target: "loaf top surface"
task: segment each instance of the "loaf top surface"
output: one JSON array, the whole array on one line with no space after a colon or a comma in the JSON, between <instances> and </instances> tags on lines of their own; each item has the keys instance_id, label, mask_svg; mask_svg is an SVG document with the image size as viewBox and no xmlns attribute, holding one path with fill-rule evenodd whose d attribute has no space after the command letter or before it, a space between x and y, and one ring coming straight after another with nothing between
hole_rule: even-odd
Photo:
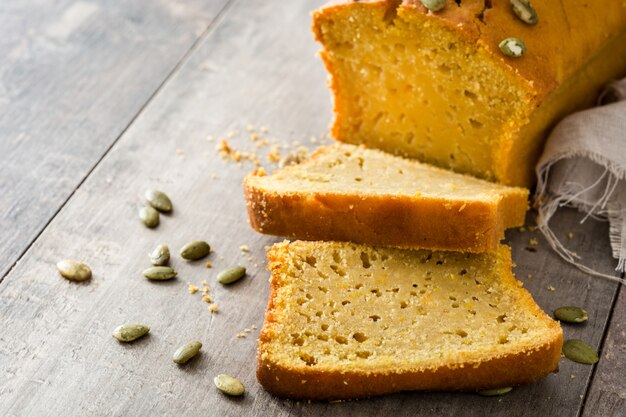
<instances>
[{"instance_id":1,"label":"loaf top surface","mask_svg":"<svg viewBox=\"0 0 626 417\"><path fill-rule=\"evenodd\" d=\"M534 302L530 295L512 275L510 249L502 245L496 254L466 254L451 252L413 251L377 248L349 243L296 241L277 244L268 253L272 292L265 323L260 339L260 359L266 363L304 372L349 370L355 372L393 373L469 365L508 355L520 355L560 343L562 336L560 326L546 315Z\"/></svg>"},{"instance_id":2,"label":"loaf top surface","mask_svg":"<svg viewBox=\"0 0 626 417\"><path fill-rule=\"evenodd\" d=\"M513 14L509 0L465 0L457 2L449 0L445 8L435 13L430 12L417 0L404 0L396 13L405 18L412 14L425 16L455 31L470 43L478 45L488 52L495 61L500 62L527 82L529 90L536 100L541 100L576 72L597 53L599 49L611 39L626 31L626 0L605 1L599 0L531 1L538 14L538 22L534 27L524 23ZM394 7L394 1L376 0L366 0L358 1L343 0L332 1L314 14L314 31L319 41L323 36L315 20L334 13L350 13L358 8ZM527 52L522 58L510 58L503 55L497 44L506 37L516 37L526 42Z\"/></svg>"},{"instance_id":3,"label":"loaf top surface","mask_svg":"<svg viewBox=\"0 0 626 417\"><path fill-rule=\"evenodd\" d=\"M298 165L287 167L268 176L261 172L246 177L246 186L262 188L267 192L286 193L324 193L403 196L442 199L453 201L499 201L503 196L514 195L521 195L524 200L528 192L526 189L501 185L454 172L383 152L354 145L338 143L330 146L319 148L305 161Z\"/></svg>"}]
</instances>

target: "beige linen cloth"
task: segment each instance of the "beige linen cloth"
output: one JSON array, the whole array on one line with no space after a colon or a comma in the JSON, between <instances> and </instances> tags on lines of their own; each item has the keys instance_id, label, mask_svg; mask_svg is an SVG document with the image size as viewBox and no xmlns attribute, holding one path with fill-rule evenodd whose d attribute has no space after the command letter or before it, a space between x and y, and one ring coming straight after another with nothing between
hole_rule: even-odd
<instances>
[{"instance_id":1,"label":"beige linen cloth","mask_svg":"<svg viewBox=\"0 0 626 417\"><path fill-rule=\"evenodd\" d=\"M549 137L536 169L538 180L536 199L539 214L537 220L538 226L554 250L563 258L585 272L625 283L625 280L593 270L585 265L585 258L567 249L549 227L550 220L560 207L567 206L574 207L585 213L582 223L589 217L608 220L610 225L610 241L613 257L617 259L617 271L624 272L626 268L626 79L611 83L600 96L598 107L572 114L559 123Z\"/></svg>"}]
</instances>

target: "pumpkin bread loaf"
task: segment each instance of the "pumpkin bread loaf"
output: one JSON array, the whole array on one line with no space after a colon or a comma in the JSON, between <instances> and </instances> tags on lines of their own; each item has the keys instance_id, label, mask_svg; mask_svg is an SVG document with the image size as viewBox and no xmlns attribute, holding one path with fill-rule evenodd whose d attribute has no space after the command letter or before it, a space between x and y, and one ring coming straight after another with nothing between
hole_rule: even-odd
<instances>
[{"instance_id":1,"label":"pumpkin bread loaf","mask_svg":"<svg viewBox=\"0 0 626 417\"><path fill-rule=\"evenodd\" d=\"M500 185L382 152L348 144L338 144L318 149L311 157L298 165L287 167L268 176L262 170L245 177L244 184L251 226L262 233L307 240L325 240L346 241L396 247L439 249L473 252L495 251L504 235L504 229L523 225L527 206L528 190Z\"/></svg>"},{"instance_id":2,"label":"pumpkin bread loaf","mask_svg":"<svg viewBox=\"0 0 626 417\"><path fill-rule=\"evenodd\" d=\"M473 254L380 248L349 243L296 241L277 244L268 252L271 290L265 320L259 341L257 377L264 388L277 396L301 399L332 400L363 397L409 390L477 390L525 384L545 376L558 368L562 343L562 331L559 324L546 315L512 274L509 248L501 245L495 254Z\"/></svg>"},{"instance_id":3,"label":"pumpkin bread loaf","mask_svg":"<svg viewBox=\"0 0 626 417\"><path fill-rule=\"evenodd\" d=\"M509 0L448 0L442 11L430 12L417 0L361 0L357 1L335 1L313 13L313 28L316 38L323 46L322 57L330 76L330 85L334 98L335 120L332 133L340 141L366 145L510 185L530 186L535 182L534 167L548 131L562 117L576 110L593 105L600 88L608 81L626 75L626 2L585 0L551 1L532 1L539 21L534 25L527 24L514 14ZM526 44L526 53L520 57L506 57L499 48L499 42L508 37L518 38Z\"/></svg>"}]
</instances>

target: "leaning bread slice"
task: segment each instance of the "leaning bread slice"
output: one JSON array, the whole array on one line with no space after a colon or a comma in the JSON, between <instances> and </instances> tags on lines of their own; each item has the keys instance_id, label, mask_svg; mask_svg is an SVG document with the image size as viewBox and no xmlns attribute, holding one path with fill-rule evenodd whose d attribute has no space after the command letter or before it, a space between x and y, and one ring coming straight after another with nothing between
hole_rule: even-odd
<instances>
[{"instance_id":1,"label":"leaning bread slice","mask_svg":"<svg viewBox=\"0 0 626 417\"><path fill-rule=\"evenodd\" d=\"M338 144L319 149L301 164L281 169L268 177L263 170L247 175L244 184L251 226L262 233L307 240L325 240L346 241L396 247L440 249L473 252L495 251L499 242L504 236L504 228L522 226L527 208L528 189L503 186L382 152L352 145Z\"/></svg>"},{"instance_id":2,"label":"leaning bread slice","mask_svg":"<svg viewBox=\"0 0 626 417\"><path fill-rule=\"evenodd\" d=\"M561 327L543 312L513 275L509 248L501 245L496 253L473 254L380 248L349 243L296 241L277 244L268 252L271 289L269 304L259 341L257 378L266 390L280 397L333 400L364 397L407 390L475 390L518 385L531 382L557 370L562 344Z\"/></svg>"}]
</instances>

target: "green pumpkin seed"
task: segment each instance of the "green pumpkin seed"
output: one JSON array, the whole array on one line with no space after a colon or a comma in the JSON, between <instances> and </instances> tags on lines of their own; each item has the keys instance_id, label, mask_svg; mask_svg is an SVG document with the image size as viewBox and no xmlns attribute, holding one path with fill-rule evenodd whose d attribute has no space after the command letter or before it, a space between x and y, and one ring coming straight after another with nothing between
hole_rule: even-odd
<instances>
[{"instance_id":1,"label":"green pumpkin seed","mask_svg":"<svg viewBox=\"0 0 626 417\"><path fill-rule=\"evenodd\" d=\"M202 347L202 343L198 341L191 341L180 347L176 351L173 356L173 361L178 364L184 364L197 355Z\"/></svg>"},{"instance_id":2,"label":"green pumpkin seed","mask_svg":"<svg viewBox=\"0 0 626 417\"><path fill-rule=\"evenodd\" d=\"M67 260L62 260L57 263L56 266L60 274L65 278L72 281L80 282L85 281L91 278L92 272L89 266L82 262L75 260L65 259Z\"/></svg>"},{"instance_id":3,"label":"green pumpkin seed","mask_svg":"<svg viewBox=\"0 0 626 417\"><path fill-rule=\"evenodd\" d=\"M520 39L512 37L510 37L503 40L499 43L499 47L502 52L507 56L516 58L520 57L524 55L526 51L526 46L524 42Z\"/></svg>"},{"instance_id":4,"label":"green pumpkin seed","mask_svg":"<svg viewBox=\"0 0 626 417\"><path fill-rule=\"evenodd\" d=\"M122 342L130 342L135 340L147 334L151 329L147 326L139 324L125 324L116 328L113 333L113 337Z\"/></svg>"},{"instance_id":5,"label":"green pumpkin seed","mask_svg":"<svg viewBox=\"0 0 626 417\"><path fill-rule=\"evenodd\" d=\"M210 246L207 242L203 241L194 241L184 245L180 252L181 257L187 260L197 260L202 258L206 256L210 253Z\"/></svg>"},{"instance_id":6,"label":"green pumpkin seed","mask_svg":"<svg viewBox=\"0 0 626 417\"><path fill-rule=\"evenodd\" d=\"M427 8L429 11L434 12L441 10L446 4L446 0L420 0L423 6Z\"/></svg>"},{"instance_id":7,"label":"green pumpkin seed","mask_svg":"<svg viewBox=\"0 0 626 417\"><path fill-rule=\"evenodd\" d=\"M160 218L159 214L157 210L150 206L144 206L139 211L139 217L148 228L156 228L159 224Z\"/></svg>"},{"instance_id":8,"label":"green pumpkin seed","mask_svg":"<svg viewBox=\"0 0 626 417\"><path fill-rule=\"evenodd\" d=\"M147 278L151 280L167 280L177 277L177 272L170 267L166 266L155 266L147 269L143 271L143 275Z\"/></svg>"},{"instance_id":9,"label":"green pumpkin seed","mask_svg":"<svg viewBox=\"0 0 626 417\"><path fill-rule=\"evenodd\" d=\"M167 245L162 244L156 247L149 255L150 261L152 265L159 266L166 266L170 259L170 253L169 249Z\"/></svg>"},{"instance_id":10,"label":"green pumpkin seed","mask_svg":"<svg viewBox=\"0 0 626 417\"><path fill-rule=\"evenodd\" d=\"M531 4L529 0L511 0L512 9L515 15L522 21L530 25L534 25L538 22L537 14L535 10Z\"/></svg>"},{"instance_id":11,"label":"green pumpkin seed","mask_svg":"<svg viewBox=\"0 0 626 417\"><path fill-rule=\"evenodd\" d=\"M584 322L588 320L588 312L582 308L571 306L565 306L554 310L553 314L555 318L561 321L571 323L580 323Z\"/></svg>"},{"instance_id":12,"label":"green pumpkin seed","mask_svg":"<svg viewBox=\"0 0 626 417\"><path fill-rule=\"evenodd\" d=\"M586 364L595 364L599 359L598 354L594 348L585 342L581 340L576 339L572 339L564 342L562 350L563 355L567 358L575 362Z\"/></svg>"},{"instance_id":13,"label":"green pumpkin seed","mask_svg":"<svg viewBox=\"0 0 626 417\"><path fill-rule=\"evenodd\" d=\"M235 378L225 374L221 374L214 378L214 383L217 388L224 393L228 395L235 396L239 396L244 394L245 390L244 386L240 381Z\"/></svg>"},{"instance_id":14,"label":"green pumpkin seed","mask_svg":"<svg viewBox=\"0 0 626 417\"><path fill-rule=\"evenodd\" d=\"M168 196L164 193L160 191L156 190L147 190L145 194L146 201L154 208L159 211L164 212L171 212L173 208L172 202Z\"/></svg>"},{"instance_id":15,"label":"green pumpkin seed","mask_svg":"<svg viewBox=\"0 0 626 417\"><path fill-rule=\"evenodd\" d=\"M485 390L477 391L477 394L483 396L498 396L503 395L509 393L512 389L512 387L504 387L502 388L498 388Z\"/></svg>"},{"instance_id":16,"label":"green pumpkin seed","mask_svg":"<svg viewBox=\"0 0 626 417\"><path fill-rule=\"evenodd\" d=\"M236 282L244 276L246 272L246 268L242 266L236 266L224 270L220 272L217 276L217 280L222 284L230 284Z\"/></svg>"}]
</instances>

